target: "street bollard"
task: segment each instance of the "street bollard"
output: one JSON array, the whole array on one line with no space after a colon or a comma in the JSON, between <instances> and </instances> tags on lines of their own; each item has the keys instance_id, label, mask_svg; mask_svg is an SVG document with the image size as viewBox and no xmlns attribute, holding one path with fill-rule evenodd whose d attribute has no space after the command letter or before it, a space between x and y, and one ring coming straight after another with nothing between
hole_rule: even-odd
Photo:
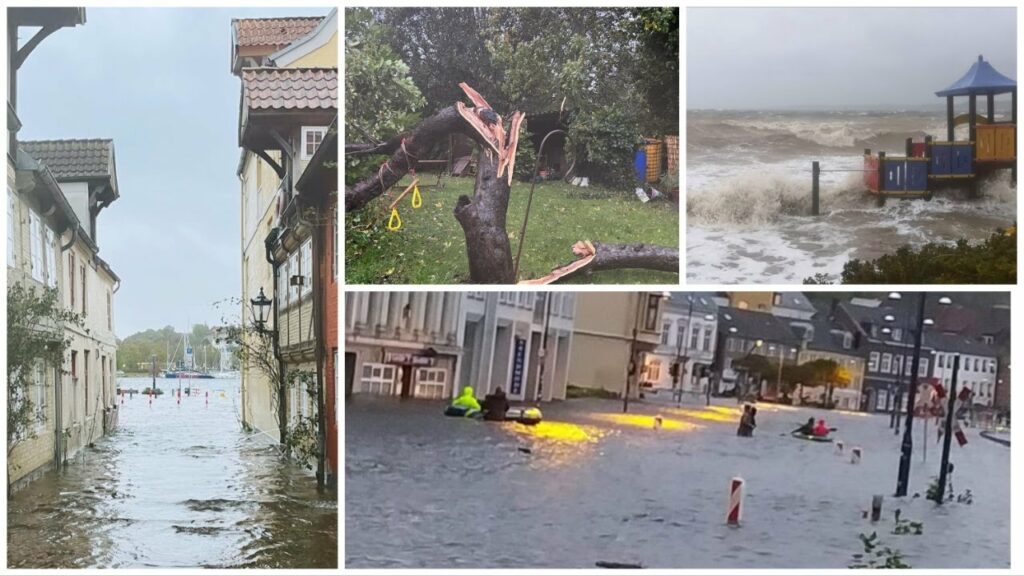
<instances>
[{"instance_id":1,"label":"street bollard","mask_svg":"<svg viewBox=\"0 0 1024 576\"><path fill-rule=\"evenodd\" d=\"M837 440L835 443L836 449L836 453L840 455L842 455L844 451L844 444L841 440Z\"/></svg>"},{"instance_id":2,"label":"street bollard","mask_svg":"<svg viewBox=\"0 0 1024 576\"><path fill-rule=\"evenodd\" d=\"M208 407L209 401L209 391L206 391L205 394L205 403Z\"/></svg>"},{"instance_id":3,"label":"street bollard","mask_svg":"<svg viewBox=\"0 0 1024 576\"><path fill-rule=\"evenodd\" d=\"M731 481L730 487L729 506L727 514L727 525L739 527L742 517L742 508L744 492L744 487L745 483L743 479L739 477L733 477Z\"/></svg>"},{"instance_id":4,"label":"street bollard","mask_svg":"<svg viewBox=\"0 0 1024 576\"><path fill-rule=\"evenodd\" d=\"M656 416L655 416L654 420L653 427L654 430L658 430L662 428L663 421L661 416L660 415Z\"/></svg>"},{"instance_id":5,"label":"street bollard","mask_svg":"<svg viewBox=\"0 0 1024 576\"><path fill-rule=\"evenodd\" d=\"M861 460L862 456L862 447L853 447L851 451L851 464L859 464Z\"/></svg>"},{"instance_id":6,"label":"street bollard","mask_svg":"<svg viewBox=\"0 0 1024 576\"><path fill-rule=\"evenodd\" d=\"M877 522L880 520L881 516L883 500L883 496L879 494L880 495L874 495L872 499L871 518L871 522Z\"/></svg>"}]
</instances>

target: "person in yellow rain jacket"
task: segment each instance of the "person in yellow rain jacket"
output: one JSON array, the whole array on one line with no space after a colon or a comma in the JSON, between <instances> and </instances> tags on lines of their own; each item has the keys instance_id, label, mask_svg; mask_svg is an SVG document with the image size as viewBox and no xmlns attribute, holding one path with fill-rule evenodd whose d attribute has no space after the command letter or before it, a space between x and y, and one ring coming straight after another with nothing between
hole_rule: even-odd
<instances>
[{"instance_id":1,"label":"person in yellow rain jacket","mask_svg":"<svg viewBox=\"0 0 1024 576\"><path fill-rule=\"evenodd\" d=\"M466 412L467 416L473 413L480 411L480 404L473 395L473 386L467 386L462 389L462 393L451 405L463 408Z\"/></svg>"}]
</instances>

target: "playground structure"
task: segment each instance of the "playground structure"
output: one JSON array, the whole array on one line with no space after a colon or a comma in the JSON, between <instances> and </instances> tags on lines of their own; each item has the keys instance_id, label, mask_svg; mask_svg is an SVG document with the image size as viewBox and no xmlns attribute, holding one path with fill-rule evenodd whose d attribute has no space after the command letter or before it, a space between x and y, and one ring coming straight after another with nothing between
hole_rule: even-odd
<instances>
[{"instance_id":1,"label":"playground structure","mask_svg":"<svg viewBox=\"0 0 1024 576\"><path fill-rule=\"evenodd\" d=\"M1016 82L996 70L981 55L964 76L947 88L935 93L947 100L947 127L946 140L938 141L927 135L921 142L908 137L904 156L886 156L885 152L872 153L870 149L864 150L863 181L869 193L878 197L880 204L887 198L930 198L936 189L948 186L965 186L973 196L977 195L978 182L1000 170L1011 169L1011 181L1014 188L1016 183ZM995 116L995 95L1011 94L1011 120L997 122ZM960 96L968 97L968 113L954 116L954 99ZM957 141L955 135L956 127L964 124L968 125L968 139ZM977 103L978 97L984 97L986 102L985 115L979 115ZM814 189L817 189L818 169L815 165Z\"/></svg>"}]
</instances>

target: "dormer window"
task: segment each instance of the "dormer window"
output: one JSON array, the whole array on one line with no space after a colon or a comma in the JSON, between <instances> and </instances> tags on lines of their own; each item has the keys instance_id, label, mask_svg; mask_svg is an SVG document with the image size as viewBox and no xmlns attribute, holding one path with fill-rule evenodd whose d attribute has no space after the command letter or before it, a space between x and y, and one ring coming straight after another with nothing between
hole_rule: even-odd
<instances>
[{"instance_id":1,"label":"dormer window","mask_svg":"<svg viewBox=\"0 0 1024 576\"><path fill-rule=\"evenodd\" d=\"M301 130L301 151L300 156L302 160L310 160L325 137L327 127L323 126L303 126Z\"/></svg>"}]
</instances>

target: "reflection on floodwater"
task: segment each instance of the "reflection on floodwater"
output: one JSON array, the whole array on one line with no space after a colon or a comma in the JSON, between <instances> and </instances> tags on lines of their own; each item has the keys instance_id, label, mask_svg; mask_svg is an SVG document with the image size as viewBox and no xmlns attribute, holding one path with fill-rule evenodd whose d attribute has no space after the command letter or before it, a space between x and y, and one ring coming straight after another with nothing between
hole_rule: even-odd
<instances>
[{"instance_id":1,"label":"reflection on floodwater","mask_svg":"<svg viewBox=\"0 0 1024 576\"><path fill-rule=\"evenodd\" d=\"M220 567L227 568L337 568L337 503L334 491L317 491L315 478L282 456L277 446L262 434L244 434L237 417L239 394L237 380L203 380L197 385L210 395L183 396L179 406L169 393L152 401L139 394L121 404L119 430L84 451L59 474L50 471L12 496L8 502L8 565L12 568L154 568ZM120 379L121 387L141 389L149 385L149 379ZM177 381L157 380L162 389L177 389Z\"/></svg>"}]
</instances>

